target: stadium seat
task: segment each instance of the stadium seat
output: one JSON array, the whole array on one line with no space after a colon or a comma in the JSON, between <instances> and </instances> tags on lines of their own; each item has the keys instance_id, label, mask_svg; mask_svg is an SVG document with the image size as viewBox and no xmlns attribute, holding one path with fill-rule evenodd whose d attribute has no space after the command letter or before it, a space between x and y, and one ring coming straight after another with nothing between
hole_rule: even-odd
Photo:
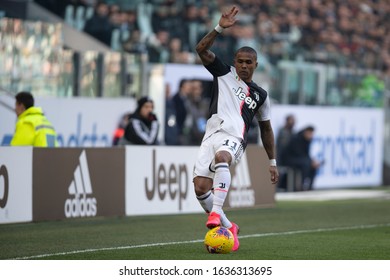
<instances>
[{"instance_id":1,"label":"stadium seat","mask_svg":"<svg viewBox=\"0 0 390 280\"><path fill-rule=\"evenodd\" d=\"M122 49L121 44L121 37L120 30L116 28L116 29L113 30L111 36L111 48L116 51L120 51Z\"/></svg>"},{"instance_id":2,"label":"stadium seat","mask_svg":"<svg viewBox=\"0 0 390 280\"><path fill-rule=\"evenodd\" d=\"M94 7L90 6L91 7L87 7L85 13L85 20L87 20L91 18L94 14Z\"/></svg>"},{"instance_id":3,"label":"stadium seat","mask_svg":"<svg viewBox=\"0 0 390 280\"><path fill-rule=\"evenodd\" d=\"M65 23L72 27L75 27L74 14L74 6L70 5L67 5L65 9L65 14L64 19Z\"/></svg>"},{"instance_id":4,"label":"stadium seat","mask_svg":"<svg viewBox=\"0 0 390 280\"><path fill-rule=\"evenodd\" d=\"M152 27L151 21L153 10L153 6L152 4L140 3L137 8L137 12L138 16L137 18L139 27L141 31L142 37L144 39L148 38L150 36L154 34Z\"/></svg>"},{"instance_id":5,"label":"stadium seat","mask_svg":"<svg viewBox=\"0 0 390 280\"><path fill-rule=\"evenodd\" d=\"M85 16L85 7L81 6L78 6L76 10L75 17L75 25L74 27L78 30L83 30L86 21Z\"/></svg>"}]
</instances>

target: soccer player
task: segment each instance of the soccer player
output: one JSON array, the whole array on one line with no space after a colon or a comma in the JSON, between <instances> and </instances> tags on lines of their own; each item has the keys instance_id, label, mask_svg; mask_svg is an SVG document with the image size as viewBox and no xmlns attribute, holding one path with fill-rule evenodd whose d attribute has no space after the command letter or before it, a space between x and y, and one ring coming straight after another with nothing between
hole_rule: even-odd
<instances>
[{"instance_id":1,"label":"soccer player","mask_svg":"<svg viewBox=\"0 0 390 280\"><path fill-rule=\"evenodd\" d=\"M272 184L276 184L279 176L276 164L276 159L273 130L270 121L270 102L267 92L252 81L252 77L257 65L257 54L255 50L249 47L243 47L237 50L234 57L234 66L230 66L221 61L210 49L217 36L226 28L232 27L236 23L237 8L233 7L229 12L223 13L217 26L197 43L196 49L205 67L213 76L212 98L210 105L210 117L207 122L206 131L198 153L198 157L194 169L194 185L197 198L204 210L209 214L206 226L212 228L221 225L230 229L234 236L233 252L239 249L238 233L240 228L236 224L228 220L222 208L228 193L231 181L231 175L229 167L233 164L237 164L246 149L246 136L252 120L255 116L259 122L262 141L270 162L269 170Z\"/></svg>"}]
</instances>

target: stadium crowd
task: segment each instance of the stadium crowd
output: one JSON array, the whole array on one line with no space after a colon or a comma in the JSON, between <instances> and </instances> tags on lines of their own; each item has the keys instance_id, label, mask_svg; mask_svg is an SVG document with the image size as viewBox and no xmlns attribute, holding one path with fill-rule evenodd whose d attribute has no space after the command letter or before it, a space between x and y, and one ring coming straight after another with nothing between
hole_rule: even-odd
<instances>
[{"instance_id":1,"label":"stadium crowd","mask_svg":"<svg viewBox=\"0 0 390 280\"><path fill-rule=\"evenodd\" d=\"M390 1L371 0L235 0L198 1L192 0L179 1L175 0L126 1L114 0L107 1L87 0L69 0L63 1L35 0L64 17L65 7L70 5L94 8L94 14L85 18L84 31L96 37L107 45L112 45L114 30L120 33L118 38L122 51L133 52L148 52L150 62L199 63L194 51L195 44L216 22L221 11L233 4L237 5L241 11L239 18L240 24L225 32L214 45L215 52L224 59L232 57L233 50L245 44L261 51L260 63L264 68L275 63L282 58L295 59L298 55L307 61L317 61L334 64L340 66L381 70L390 76Z\"/></svg>"}]
</instances>

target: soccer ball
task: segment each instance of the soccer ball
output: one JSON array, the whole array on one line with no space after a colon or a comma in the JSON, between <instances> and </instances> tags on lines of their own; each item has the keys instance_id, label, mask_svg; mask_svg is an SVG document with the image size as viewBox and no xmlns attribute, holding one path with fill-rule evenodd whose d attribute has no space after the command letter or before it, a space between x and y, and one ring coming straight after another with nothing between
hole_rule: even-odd
<instances>
[{"instance_id":1,"label":"soccer ball","mask_svg":"<svg viewBox=\"0 0 390 280\"><path fill-rule=\"evenodd\" d=\"M232 249L234 244L234 239L233 235L230 230L224 227L220 226L211 229L207 232L205 236L204 243L206 248L209 253L221 254L225 254L230 253Z\"/></svg>"}]
</instances>

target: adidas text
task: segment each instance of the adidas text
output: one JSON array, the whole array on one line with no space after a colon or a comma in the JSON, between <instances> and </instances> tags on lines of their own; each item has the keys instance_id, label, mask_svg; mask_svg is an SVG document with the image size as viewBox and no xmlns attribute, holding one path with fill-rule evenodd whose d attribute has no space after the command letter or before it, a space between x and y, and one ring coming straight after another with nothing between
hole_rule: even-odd
<instances>
[{"instance_id":1,"label":"adidas text","mask_svg":"<svg viewBox=\"0 0 390 280\"><path fill-rule=\"evenodd\" d=\"M67 218L74 217L85 217L96 216L97 212L97 203L96 198L92 197L87 198L85 192L82 196L81 198L79 194L76 194L75 198L71 199L67 199L65 202L65 215Z\"/></svg>"}]
</instances>

